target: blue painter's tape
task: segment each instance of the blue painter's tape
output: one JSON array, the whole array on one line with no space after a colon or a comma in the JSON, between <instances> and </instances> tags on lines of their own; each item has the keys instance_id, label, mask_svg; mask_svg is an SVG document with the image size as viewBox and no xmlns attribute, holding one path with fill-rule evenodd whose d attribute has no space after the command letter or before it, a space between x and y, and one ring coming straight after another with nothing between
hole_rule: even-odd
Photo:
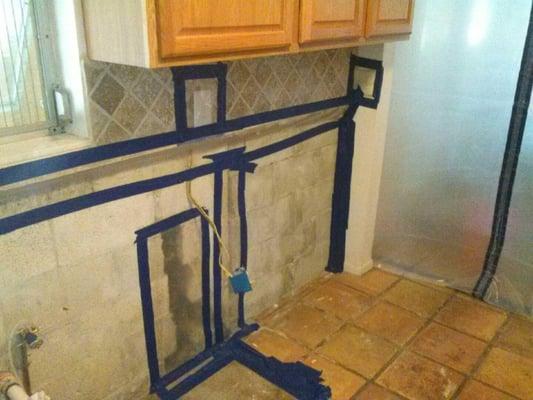
<instances>
[{"instance_id":1,"label":"blue painter's tape","mask_svg":"<svg viewBox=\"0 0 533 400\"><path fill-rule=\"evenodd\" d=\"M229 120L221 124L217 123L194 128L188 128L180 132L174 131L115 143L77 151L62 155L47 158L0 169L0 186L11 184L65 170L102 161L143 152L155 149L182 143L188 140L193 140L221 134L265 123L327 109L352 104L355 100L349 97L341 97L334 99L330 99L308 104L295 106ZM177 111L177 115L186 116L186 113ZM186 125L186 121L181 121L180 125Z\"/></svg>"},{"instance_id":2,"label":"blue painter's tape","mask_svg":"<svg viewBox=\"0 0 533 400\"><path fill-rule=\"evenodd\" d=\"M150 237L173 228L188 221L201 216L197 209L191 209L169 217L136 231L137 239L136 238L139 272L139 278L143 311L143 319L149 372L152 392L160 392L171 377L167 374L164 378L160 376L155 327L148 252L147 240ZM209 283L210 279L209 268L210 239L208 223L205 219L201 218L202 246L202 318L206 350L212 347L212 339L210 309L210 296ZM193 361L187 365L192 368Z\"/></svg>"},{"instance_id":3,"label":"blue painter's tape","mask_svg":"<svg viewBox=\"0 0 533 400\"><path fill-rule=\"evenodd\" d=\"M214 240L213 251L213 292L214 300L213 304L214 310L215 338L215 342L218 344L224 341L223 321L222 310L222 282L220 262L220 246L217 240ZM222 235L222 204L223 176L222 171L216 171L214 175L214 197L213 201L214 213L214 223L220 235Z\"/></svg>"},{"instance_id":4,"label":"blue painter's tape","mask_svg":"<svg viewBox=\"0 0 533 400\"><path fill-rule=\"evenodd\" d=\"M202 317L205 340L205 348L208 349L213 345L213 341L211 327L211 318L210 305L211 301L210 288L210 234L208 222L205 218L201 218L202 248L202 261L201 259L202 267Z\"/></svg>"},{"instance_id":5,"label":"blue painter's tape","mask_svg":"<svg viewBox=\"0 0 533 400\"><path fill-rule=\"evenodd\" d=\"M103 190L34 209L11 216L0 219L0 234L5 234L24 227L57 217L117 200L149 192L189 181L213 173L217 167L215 164L206 164L176 173L123 185L108 189Z\"/></svg>"},{"instance_id":6,"label":"blue painter's tape","mask_svg":"<svg viewBox=\"0 0 533 400\"><path fill-rule=\"evenodd\" d=\"M353 118L352 110L348 110L346 114L346 118L343 118L338 132L338 136L337 151L333 192L332 197L332 211L330 233L330 245L328 263L326 270L330 272L341 272L344 270L346 235L348 225L350 202L350 193L353 159L354 153L355 125Z\"/></svg>"},{"instance_id":7,"label":"blue painter's tape","mask_svg":"<svg viewBox=\"0 0 533 400\"><path fill-rule=\"evenodd\" d=\"M137 242L137 250L139 274L140 291L141 295L143 315L143 320L145 335L145 340L150 380L150 386L152 394L158 388L157 383L160 377L155 330L155 326L152 295L151 293L150 274L148 259L148 250L146 238L141 238Z\"/></svg>"}]
</instances>

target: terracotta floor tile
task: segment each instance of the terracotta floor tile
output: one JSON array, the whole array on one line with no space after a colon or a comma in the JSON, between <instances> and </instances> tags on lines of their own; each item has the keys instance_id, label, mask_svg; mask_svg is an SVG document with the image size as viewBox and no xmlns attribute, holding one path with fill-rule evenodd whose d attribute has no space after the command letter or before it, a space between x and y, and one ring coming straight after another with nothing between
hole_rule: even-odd
<instances>
[{"instance_id":1,"label":"terracotta floor tile","mask_svg":"<svg viewBox=\"0 0 533 400\"><path fill-rule=\"evenodd\" d=\"M377 383L412 400L427 400L450 399L457 390L464 377L460 374L441 365L410 352L405 352L397 358L377 380Z\"/></svg>"},{"instance_id":2,"label":"terracotta floor tile","mask_svg":"<svg viewBox=\"0 0 533 400\"><path fill-rule=\"evenodd\" d=\"M367 378L371 378L390 360L397 350L395 346L388 342L374 335L366 333L360 329L349 325L347 325L334 335L323 345L318 348L317 352L327 357L335 360L340 364L358 373Z\"/></svg>"},{"instance_id":3,"label":"terracotta floor tile","mask_svg":"<svg viewBox=\"0 0 533 400\"><path fill-rule=\"evenodd\" d=\"M515 316L510 316L508 321L502 329L500 334L496 342L496 346L521 355L528 358L533 359L533 321L527 320L523 318Z\"/></svg>"},{"instance_id":4,"label":"terracotta floor tile","mask_svg":"<svg viewBox=\"0 0 533 400\"><path fill-rule=\"evenodd\" d=\"M436 323L430 323L415 339L410 346L411 350L464 373L469 373L481 356L486 346L485 342L471 337Z\"/></svg>"},{"instance_id":5,"label":"terracotta floor tile","mask_svg":"<svg viewBox=\"0 0 533 400\"><path fill-rule=\"evenodd\" d=\"M399 306L407 309L423 317L431 317L446 301L450 297L450 293L445 292L438 290L407 280L403 280L393 287L384 295L383 299Z\"/></svg>"},{"instance_id":6,"label":"terracotta floor tile","mask_svg":"<svg viewBox=\"0 0 533 400\"><path fill-rule=\"evenodd\" d=\"M243 399L266 400L285 400L294 399L294 397L255 373L246 367L234 361L183 396L179 399L186 400L228 400Z\"/></svg>"},{"instance_id":7,"label":"terracotta floor tile","mask_svg":"<svg viewBox=\"0 0 533 400\"><path fill-rule=\"evenodd\" d=\"M348 400L366 383L365 379L317 355L312 355L305 359L304 363L317 370L322 371L322 377L324 380L324 384L330 387L332 391L332 400Z\"/></svg>"},{"instance_id":8,"label":"terracotta floor tile","mask_svg":"<svg viewBox=\"0 0 533 400\"><path fill-rule=\"evenodd\" d=\"M533 361L525 357L497 348L492 348L476 374L476 378L483 382L523 399L533 399Z\"/></svg>"},{"instance_id":9,"label":"terracotta floor tile","mask_svg":"<svg viewBox=\"0 0 533 400\"><path fill-rule=\"evenodd\" d=\"M441 323L486 341L491 340L506 318L505 313L494 309L485 305L478 301L461 296L456 296L450 300L440 312L436 315L435 320Z\"/></svg>"},{"instance_id":10,"label":"terracotta floor tile","mask_svg":"<svg viewBox=\"0 0 533 400\"><path fill-rule=\"evenodd\" d=\"M325 312L304 304L297 304L275 313L268 322L269 326L275 330L283 332L286 335L311 348L315 348L319 344L329 335L335 332L342 326L343 322L334 316Z\"/></svg>"},{"instance_id":11,"label":"terracotta floor tile","mask_svg":"<svg viewBox=\"0 0 533 400\"><path fill-rule=\"evenodd\" d=\"M424 324L425 320L406 310L394 305L384 302L380 302L367 311L354 323L365 330L382 337L399 345L406 343Z\"/></svg>"},{"instance_id":12,"label":"terracotta floor tile","mask_svg":"<svg viewBox=\"0 0 533 400\"><path fill-rule=\"evenodd\" d=\"M312 292L305 297L304 301L309 304L332 314L343 320L347 320L354 319L369 307L372 301L371 297L365 294L358 292L339 283L334 281L329 281Z\"/></svg>"},{"instance_id":13,"label":"terracotta floor tile","mask_svg":"<svg viewBox=\"0 0 533 400\"><path fill-rule=\"evenodd\" d=\"M474 380L469 380L459 395L455 400L514 400L515 398L508 395Z\"/></svg>"},{"instance_id":14,"label":"terracotta floor tile","mask_svg":"<svg viewBox=\"0 0 533 400\"><path fill-rule=\"evenodd\" d=\"M400 278L396 276L375 268L360 276L348 273L336 274L333 279L346 285L362 291L371 295L379 295L391 286L395 282L399 280Z\"/></svg>"},{"instance_id":15,"label":"terracotta floor tile","mask_svg":"<svg viewBox=\"0 0 533 400\"><path fill-rule=\"evenodd\" d=\"M265 329L261 329L253 333L246 338L245 342L262 353L268 356L272 356L284 362L293 362L301 360L308 352L305 348L292 340L270 330Z\"/></svg>"},{"instance_id":16,"label":"terracotta floor tile","mask_svg":"<svg viewBox=\"0 0 533 400\"><path fill-rule=\"evenodd\" d=\"M371 383L365 387L362 392L353 398L353 400L401 400L401 398L395 394L390 392L387 390L375 384Z\"/></svg>"}]
</instances>

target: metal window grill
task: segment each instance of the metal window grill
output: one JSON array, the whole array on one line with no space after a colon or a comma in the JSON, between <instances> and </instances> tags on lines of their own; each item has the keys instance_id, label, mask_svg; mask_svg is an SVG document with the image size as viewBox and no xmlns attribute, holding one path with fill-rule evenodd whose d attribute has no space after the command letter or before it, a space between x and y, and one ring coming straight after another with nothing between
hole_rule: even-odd
<instances>
[{"instance_id":1,"label":"metal window grill","mask_svg":"<svg viewBox=\"0 0 533 400\"><path fill-rule=\"evenodd\" d=\"M56 132L58 123L56 91L59 87L54 59L53 38L51 27L49 13L43 0L0 0L0 136L46 129Z\"/></svg>"}]
</instances>

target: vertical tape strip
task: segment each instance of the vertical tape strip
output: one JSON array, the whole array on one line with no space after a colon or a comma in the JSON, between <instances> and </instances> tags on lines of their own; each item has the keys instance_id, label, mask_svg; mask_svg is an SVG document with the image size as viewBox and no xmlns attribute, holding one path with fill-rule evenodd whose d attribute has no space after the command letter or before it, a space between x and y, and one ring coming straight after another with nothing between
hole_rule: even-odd
<instances>
[{"instance_id":1,"label":"vertical tape strip","mask_svg":"<svg viewBox=\"0 0 533 400\"><path fill-rule=\"evenodd\" d=\"M353 156L354 156L355 128L355 124L353 120L355 109L349 109L343 118L338 130L338 137L334 184L332 199L332 211L330 233L330 244L327 271L338 273L344 270L346 236L348 225Z\"/></svg>"},{"instance_id":2,"label":"vertical tape strip","mask_svg":"<svg viewBox=\"0 0 533 400\"><path fill-rule=\"evenodd\" d=\"M491 236L486 254L482 271L473 291L473 295L478 298L483 298L491 284L496 273L499 261L505 240L509 209L511 204L513 189L528 112L533 82L533 8L531 9L530 18L515 95L514 102L500 177L493 219Z\"/></svg>"},{"instance_id":3,"label":"vertical tape strip","mask_svg":"<svg viewBox=\"0 0 533 400\"><path fill-rule=\"evenodd\" d=\"M208 223L204 218L200 218L201 222L202 248L202 261L201 259L202 267L202 313L203 325L205 340L205 349L210 348L213 344L211 326L210 299L211 301L210 288L210 235Z\"/></svg>"},{"instance_id":4,"label":"vertical tape strip","mask_svg":"<svg viewBox=\"0 0 533 400\"><path fill-rule=\"evenodd\" d=\"M217 99L217 123L224 123L226 120L226 104L227 99L226 92L227 88L226 84L227 76L227 64L219 63L218 66L219 66L217 80L218 78Z\"/></svg>"},{"instance_id":5,"label":"vertical tape strip","mask_svg":"<svg viewBox=\"0 0 533 400\"><path fill-rule=\"evenodd\" d=\"M213 249L213 285L214 309L215 339L216 343L222 343L224 340L222 311L222 298L221 287L222 283L221 270L219 259L221 249L217 240L214 240ZM220 235L222 235L222 203L223 181L223 174L222 170L219 170L214 173L214 222Z\"/></svg>"},{"instance_id":6,"label":"vertical tape strip","mask_svg":"<svg viewBox=\"0 0 533 400\"><path fill-rule=\"evenodd\" d=\"M242 168L238 173L238 207L240 223L240 266L247 269L248 245L248 233L246 211L245 189L246 185L246 171ZM245 324L244 297L245 293L239 293L238 304L238 324L240 328L243 328Z\"/></svg>"},{"instance_id":7,"label":"vertical tape strip","mask_svg":"<svg viewBox=\"0 0 533 400\"><path fill-rule=\"evenodd\" d=\"M137 250L139 274L140 291L142 303L144 329L145 333L145 339L151 387L151 392L157 391L156 384L160 379L160 375L157 352L157 348L155 332L155 327L152 296L151 291L151 285L148 256L147 238L137 238Z\"/></svg>"}]
</instances>

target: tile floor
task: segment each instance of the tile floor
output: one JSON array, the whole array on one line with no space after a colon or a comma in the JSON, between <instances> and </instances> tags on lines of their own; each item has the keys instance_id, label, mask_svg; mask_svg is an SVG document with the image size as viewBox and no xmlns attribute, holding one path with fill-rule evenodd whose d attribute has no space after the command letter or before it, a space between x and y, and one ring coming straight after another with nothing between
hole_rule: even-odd
<instances>
[{"instance_id":1,"label":"tile floor","mask_svg":"<svg viewBox=\"0 0 533 400\"><path fill-rule=\"evenodd\" d=\"M287 362L301 361L323 372L325 383L331 387L334 400L436 400L440 399L481 400L533 399L533 322L507 313L449 289L412 281L375 269L360 277L348 274L328 275L306 286L296 295L260 315L258 321L263 328L248 337L247 342L262 352ZM288 399L293 398L236 363L225 368L188 394L186 399L255 399L259 400Z\"/></svg>"}]
</instances>

